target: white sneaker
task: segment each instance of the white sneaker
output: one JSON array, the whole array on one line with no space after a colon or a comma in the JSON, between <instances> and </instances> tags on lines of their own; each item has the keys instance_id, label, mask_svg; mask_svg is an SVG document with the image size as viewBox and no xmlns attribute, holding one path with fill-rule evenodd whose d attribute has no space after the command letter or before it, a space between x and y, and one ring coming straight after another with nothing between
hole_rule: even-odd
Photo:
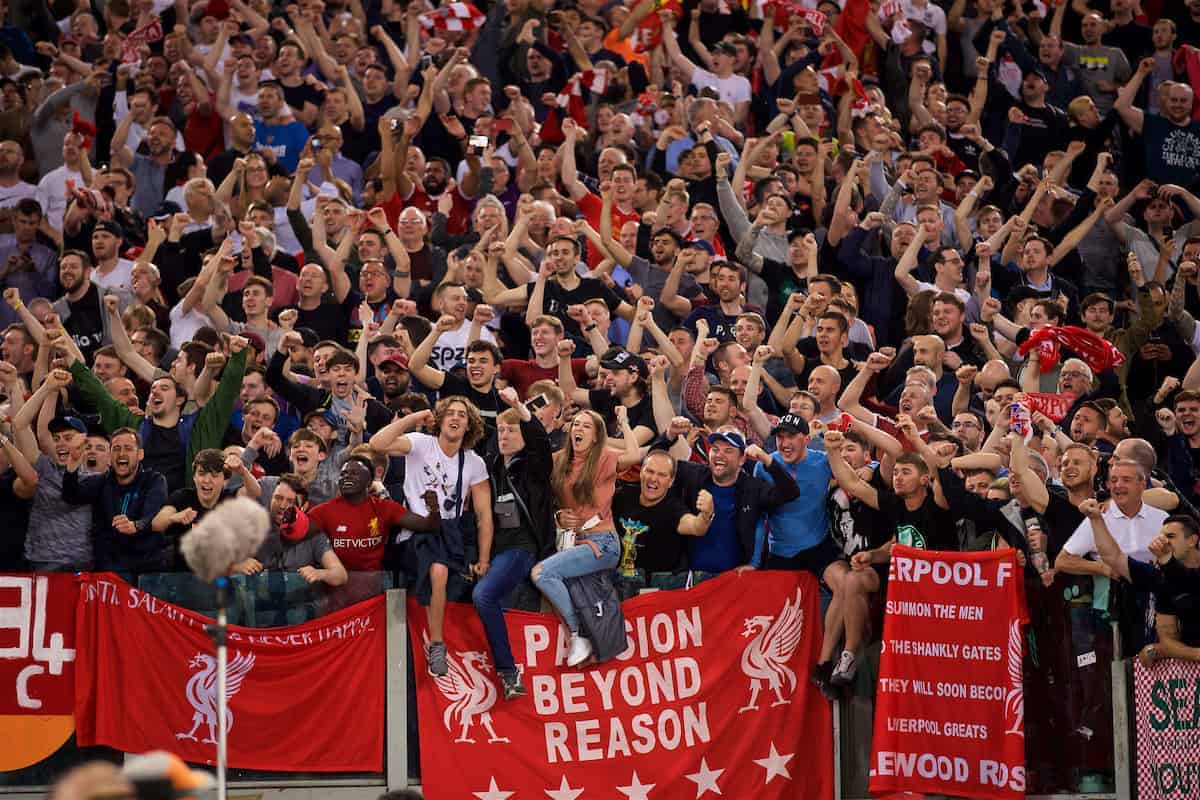
<instances>
[{"instance_id":1,"label":"white sneaker","mask_svg":"<svg viewBox=\"0 0 1200 800\"><path fill-rule=\"evenodd\" d=\"M831 677L831 681L835 686L842 687L850 685L854 680L857 668L856 658L854 654L844 649L834 669Z\"/></svg>"},{"instance_id":2,"label":"white sneaker","mask_svg":"<svg viewBox=\"0 0 1200 800\"><path fill-rule=\"evenodd\" d=\"M588 639L577 634L572 634L570 639L567 663L568 667L576 667L583 663L591 656L593 649Z\"/></svg>"}]
</instances>

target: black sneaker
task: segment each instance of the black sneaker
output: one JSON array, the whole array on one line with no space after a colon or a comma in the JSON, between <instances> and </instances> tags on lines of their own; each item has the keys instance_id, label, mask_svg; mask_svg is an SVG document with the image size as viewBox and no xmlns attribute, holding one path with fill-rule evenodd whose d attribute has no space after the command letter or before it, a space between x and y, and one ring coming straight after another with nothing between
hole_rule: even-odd
<instances>
[{"instance_id":1,"label":"black sneaker","mask_svg":"<svg viewBox=\"0 0 1200 800\"><path fill-rule=\"evenodd\" d=\"M431 674L439 677L448 674L447 653L444 642L433 642L428 645L427 652L428 669Z\"/></svg>"},{"instance_id":2,"label":"black sneaker","mask_svg":"<svg viewBox=\"0 0 1200 800\"><path fill-rule=\"evenodd\" d=\"M527 691L522 682L520 671L514 671L511 673L501 673L501 678L503 687L504 697L506 701L527 695Z\"/></svg>"},{"instance_id":3,"label":"black sneaker","mask_svg":"<svg viewBox=\"0 0 1200 800\"><path fill-rule=\"evenodd\" d=\"M828 661L819 663L815 666L810 679L811 683L818 688L825 697L832 702L838 698L835 690L831 682L832 672L834 667L833 662Z\"/></svg>"}]
</instances>

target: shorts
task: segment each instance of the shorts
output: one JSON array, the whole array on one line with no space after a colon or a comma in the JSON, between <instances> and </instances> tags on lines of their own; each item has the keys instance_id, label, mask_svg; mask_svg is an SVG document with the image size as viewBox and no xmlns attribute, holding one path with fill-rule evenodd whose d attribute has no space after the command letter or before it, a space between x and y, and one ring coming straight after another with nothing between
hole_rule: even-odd
<instances>
[{"instance_id":1,"label":"shorts","mask_svg":"<svg viewBox=\"0 0 1200 800\"><path fill-rule=\"evenodd\" d=\"M432 588L430 569L434 564L443 564L449 572L446 591L448 601L470 602L473 578L465 552L464 538L456 520L444 520L438 532L417 533L412 537L414 554L416 562L416 592L419 605L426 606L430 603Z\"/></svg>"},{"instance_id":2,"label":"shorts","mask_svg":"<svg viewBox=\"0 0 1200 800\"><path fill-rule=\"evenodd\" d=\"M764 568L768 570L780 570L807 571L813 574L820 580L829 565L844 558L841 552L829 538L825 538L815 546L803 550L792 556L782 556L772 553L768 553Z\"/></svg>"}]
</instances>

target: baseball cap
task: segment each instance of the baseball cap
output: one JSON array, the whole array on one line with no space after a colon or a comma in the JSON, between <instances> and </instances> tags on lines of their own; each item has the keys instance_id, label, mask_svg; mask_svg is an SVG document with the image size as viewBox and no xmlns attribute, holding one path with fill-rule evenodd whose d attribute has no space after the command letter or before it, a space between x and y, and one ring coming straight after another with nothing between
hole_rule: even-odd
<instances>
[{"instance_id":1,"label":"baseball cap","mask_svg":"<svg viewBox=\"0 0 1200 800\"><path fill-rule=\"evenodd\" d=\"M262 353L266 351L266 345L265 341L261 335L253 331L244 330L240 335L248 341L255 349L258 353Z\"/></svg>"},{"instance_id":2,"label":"baseball cap","mask_svg":"<svg viewBox=\"0 0 1200 800\"><path fill-rule=\"evenodd\" d=\"M380 361L380 365L391 364L396 366L403 370L409 369L409 359L407 355L401 352L395 352Z\"/></svg>"},{"instance_id":3,"label":"baseball cap","mask_svg":"<svg viewBox=\"0 0 1200 800\"><path fill-rule=\"evenodd\" d=\"M1038 66L1026 71L1024 78L1033 75L1042 79L1044 82L1049 83L1049 78L1046 71L1043 67Z\"/></svg>"},{"instance_id":4,"label":"baseball cap","mask_svg":"<svg viewBox=\"0 0 1200 800\"><path fill-rule=\"evenodd\" d=\"M802 417L798 415L789 413L782 416L773 428L771 433L776 434L781 432L788 433L801 433L807 435L810 431L808 422Z\"/></svg>"},{"instance_id":5,"label":"baseball cap","mask_svg":"<svg viewBox=\"0 0 1200 800\"><path fill-rule=\"evenodd\" d=\"M48 425L48 430L52 434L69 430L74 430L82 434L86 435L88 432L87 426L79 417L67 415L58 415L52 419Z\"/></svg>"},{"instance_id":6,"label":"baseball cap","mask_svg":"<svg viewBox=\"0 0 1200 800\"><path fill-rule=\"evenodd\" d=\"M692 240L686 243L686 248L698 249L707 252L710 256L715 255L715 250L712 244L704 240Z\"/></svg>"},{"instance_id":7,"label":"baseball cap","mask_svg":"<svg viewBox=\"0 0 1200 800\"><path fill-rule=\"evenodd\" d=\"M718 441L722 441L742 451L746 450L746 443L745 439L741 434L734 431L719 431L709 434L707 441L710 445Z\"/></svg>"},{"instance_id":8,"label":"baseball cap","mask_svg":"<svg viewBox=\"0 0 1200 800\"><path fill-rule=\"evenodd\" d=\"M188 797L198 797L201 793L211 791L215 786L215 780L211 774L189 768L180 757L166 751L160 750L128 758L120 774L136 786L162 786L162 790L154 796L183 798Z\"/></svg>"},{"instance_id":9,"label":"baseball cap","mask_svg":"<svg viewBox=\"0 0 1200 800\"><path fill-rule=\"evenodd\" d=\"M601 360L600 364L607 369L614 370L618 370L622 369L636 372L639 376L645 376L647 372L646 364L642 358L628 351L622 350L614 355L610 358Z\"/></svg>"},{"instance_id":10,"label":"baseball cap","mask_svg":"<svg viewBox=\"0 0 1200 800\"><path fill-rule=\"evenodd\" d=\"M712 54L721 53L732 56L736 56L737 52L736 47L731 43L722 41L717 43L711 49Z\"/></svg>"},{"instance_id":11,"label":"baseball cap","mask_svg":"<svg viewBox=\"0 0 1200 800\"><path fill-rule=\"evenodd\" d=\"M295 328L297 334L300 334L304 347L311 348L315 346L320 340L316 332L312 329L308 327Z\"/></svg>"},{"instance_id":12,"label":"baseball cap","mask_svg":"<svg viewBox=\"0 0 1200 800\"><path fill-rule=\"evenodd\" d=\"M124 238L124 234L123 230L119 224L110 220L99 220L94 227L93 232L106 232L119 238Z\"/></svg>"}]
</instances>

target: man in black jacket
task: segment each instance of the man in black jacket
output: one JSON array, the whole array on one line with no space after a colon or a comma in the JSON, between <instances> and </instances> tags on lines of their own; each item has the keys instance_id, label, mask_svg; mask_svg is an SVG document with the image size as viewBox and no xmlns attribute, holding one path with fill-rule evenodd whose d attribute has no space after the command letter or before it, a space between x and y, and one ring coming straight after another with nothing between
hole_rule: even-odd
<instances>
[{"instance_id":1,"label":"man in black jacket","mask_svg":"<svg viewBox=\"0 0 1200 800\"><path fill-rule=\"evenodd\" d=\"M109 473L81 478L77 472L83 460L82 452L72 455L64 475L62 494L66 502L80 505L91 504L94 510L94 549L96 569L122 572L145 572L160 571L170 567L172 552L162 534L154 531L151 526L153 518L161 509L167 498L166 480L161 474L141 466L144 455L140 435L131 428L120 428L111 434L111 467Z\"/></svg>"},{"instance_id":2,"label":"man in black jacket","mask_svg":"<svg viewBox=\"0 0 1200 800\"><path fill-rule=\"evenodd\" d=\"M553 458L548 435L538 420L521 401L516 390L509 386L500 392L500 397L509 407L497 416L497 437L495 449L489 452L486 460L492 488L494 531L490 569L479 579L473 591L472 599L484 627L507 701L527 693L515 664L503 617L504 601L529 574L534 564L554 551L551 481Z\"/></svg>"},{"instance_id":3,"label":"man in black jacket","mask_svg":"<svg viewBox=\"0 0 1200 800\"><path fill-rule=\"evenodd\" d=\"M695 508L702 489L712 497L709 527L705 535L689 539L689 566L691 570L712 573L748 568L754 552L757 523L763 514L798 497L799 488L786 469L756 445L747 445L741 433L728 426L708 435L708 466L680 461L677 482L688 507ZM761 462L774 480L772 484L753 477L741 468L748 460Z\"/></svg>"}]
</instances>

